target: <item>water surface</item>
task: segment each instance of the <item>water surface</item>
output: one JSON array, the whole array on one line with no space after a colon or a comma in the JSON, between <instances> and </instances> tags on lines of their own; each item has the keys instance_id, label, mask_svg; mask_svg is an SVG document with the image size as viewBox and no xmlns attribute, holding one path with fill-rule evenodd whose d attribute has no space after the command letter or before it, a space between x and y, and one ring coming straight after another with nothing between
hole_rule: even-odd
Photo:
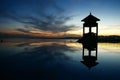
<instances>
[{"instance_id":1,"label":"water surface","mask_svg":"<svg viewBox=\"0 0 120 80\"><path fill-rule=\"evenodd\" d=\"M0 43L0 73L2 77L0 77L1 79L6 80L4 79L13 80L120 80L120 43L98 43L98 56L96 61L98 64L90 68L89 68L80 61L83 61L82 55L83 53L83 47L81 43L78 43L73 40L43 40L37 41L31 40L33 41L26 41L28 42L22 41L16 41ZM85 51L86 55L88 52L87 48ZM93 53L94 55L94 50Z\"/></svg>"}]
</instances>

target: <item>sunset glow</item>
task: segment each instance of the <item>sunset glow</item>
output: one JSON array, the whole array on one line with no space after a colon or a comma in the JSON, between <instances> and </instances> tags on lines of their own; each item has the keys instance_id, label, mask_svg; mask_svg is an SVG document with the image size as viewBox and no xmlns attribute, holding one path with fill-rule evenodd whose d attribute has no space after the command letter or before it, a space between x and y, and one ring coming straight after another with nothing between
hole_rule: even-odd
<instances>
[{"instance_id":1,"label":"sunset glow","mask_svg":"<svg viewBox=\"0 0 120 80\"><path fill-rule=\"evenodd\" d=\"M119 32L120 26L120 15L119 17L120 11L120 7L118 3L120 2L119 0L106 0L106 2L103 1L105 0L52 0L54 1L46 0L10 0L3 0L5 1L1 1L0 10L1 10L0 19L0 33L5 36L4 37L13 36L11 35L18 36L18 37L23 35L25 37L24 38L29 36L34 37L77 37L82 36L83 26L83 22L81 22L82 19L89 15L90 10L94 16L98 17L101 21L98 22L99 31L98 34L101 35L105 36L114 35L120 35L120 30ZM92 30L95 31L95 29Z\"/></svg>"}]
</instances>

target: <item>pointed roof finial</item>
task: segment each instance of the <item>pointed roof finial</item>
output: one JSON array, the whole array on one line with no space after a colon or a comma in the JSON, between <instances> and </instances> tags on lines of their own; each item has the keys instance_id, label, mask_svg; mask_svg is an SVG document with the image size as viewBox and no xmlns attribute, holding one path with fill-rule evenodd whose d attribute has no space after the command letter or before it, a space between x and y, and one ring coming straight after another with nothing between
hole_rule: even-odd
<instances>
[{"instance_id":1,"label":"pointed roof finial","mask_svg":"<svg viewBox=\"0 0 120 80\"><path fill-rule=\"evenodd\" d=\"M92 15L91 12L90 10L90 15Z\"/></svg>"},{"instance_id":2,"label":"pointed roof finial","mask_svg":"<svg viewBox=\"0 0 120 80\"><path fill-rule=\"evenodd\" d=\"M80 21L88 22L86 21L99 21L101 20L91 14L91 11L90 13L87 17Z\"/></svg>"}]
</instances>

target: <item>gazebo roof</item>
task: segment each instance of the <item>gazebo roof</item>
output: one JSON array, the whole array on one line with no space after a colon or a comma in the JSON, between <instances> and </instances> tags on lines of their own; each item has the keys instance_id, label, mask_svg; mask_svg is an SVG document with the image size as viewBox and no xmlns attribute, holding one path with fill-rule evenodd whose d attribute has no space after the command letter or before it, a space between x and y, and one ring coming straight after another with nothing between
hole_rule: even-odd
<instances>
[{"instance_id":1,"label":"gazebo roof","mask_svg":"<svg viewBox=\"0 0 120 80\"><path fill-rule=\"evenodd\" d=\"M87 17L80 21L88 22L91 21L100 21L100 19L98 19L98 18L94 16L90 13Z\"/></svg>"},{"instance_id":2,"label":"gazebo roof","mask_svg":"<svg viewBox=\"0 0 120 80\"><path fill-rule=\"evenodd\" d=\"M91 62L81 61L81 63L82 63L87 67L90 69L98 64L98 62Z\"/></svg>"},{"instance_id":3,"label":"gazebo roof","mask_svg":"<svg viewBox=\"0 0 120 80\"><path fill-rule=\"evenodd\" d=\"M95 61L98 59L94 56L85 56L84 55L83 60L85 60L80 62L82 63L87 67L90 69L91 68L97 65L99 63Z\"/></svg>"}]
</instances>

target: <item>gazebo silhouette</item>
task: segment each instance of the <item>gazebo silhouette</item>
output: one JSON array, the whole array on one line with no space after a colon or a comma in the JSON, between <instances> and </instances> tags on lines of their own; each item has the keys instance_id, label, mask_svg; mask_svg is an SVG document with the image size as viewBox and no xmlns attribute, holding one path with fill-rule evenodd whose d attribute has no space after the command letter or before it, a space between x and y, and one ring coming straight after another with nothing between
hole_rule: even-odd
<instances>
[{"instance_id":1,"label":"gazebo silhouette","mask_svg":"<svg viewBox=\"0 0 120 80\"><path fill-rule=\"evenodd\" d=\"M87 17L80 21L84 22L83 27L83 35L82 39L79 39L78 42L80 42L85 43L86 42L88 43L91 42L89 43L93 42L97 42L98 32L98 25L97 21L100 21L100 19L98 19L98 18L94 16L90 13ZM95 34L92 30L92 28L96 28L96 31ZM90 28L89 29L88 33L86 33L86 28Z\"/></svg>"},{"instance_id":2,"label":"gazebo silhouette","mask_svg":"<svg viewBox=\"0 0 120 80\"><path fill-rule=\"evenodd\" d=\"M82 42L83 47L83 51L82 56L83 61L80 62L82 63L88 67L90 69L92 67L97 65L98 63L97 61L96 63L97 57L97 50L98 52L97 48L97 44L98 40L97 41L98 35L98 25L97 21L99 21L101 20L97 18L90 13L87 17L82 20L80 20L84 22L83 27L83 35L82 39L79 39L78 42ZM93 32L92 29L94 26L96 28L96 32ZM89 54L85 55L85 49L89 50L88 51L88 53ZM86 33L86 28L90 28L89 29L88 33ZM92 55L92 51L95 51L95 55Z\"/></svg>"}]
</instances>

